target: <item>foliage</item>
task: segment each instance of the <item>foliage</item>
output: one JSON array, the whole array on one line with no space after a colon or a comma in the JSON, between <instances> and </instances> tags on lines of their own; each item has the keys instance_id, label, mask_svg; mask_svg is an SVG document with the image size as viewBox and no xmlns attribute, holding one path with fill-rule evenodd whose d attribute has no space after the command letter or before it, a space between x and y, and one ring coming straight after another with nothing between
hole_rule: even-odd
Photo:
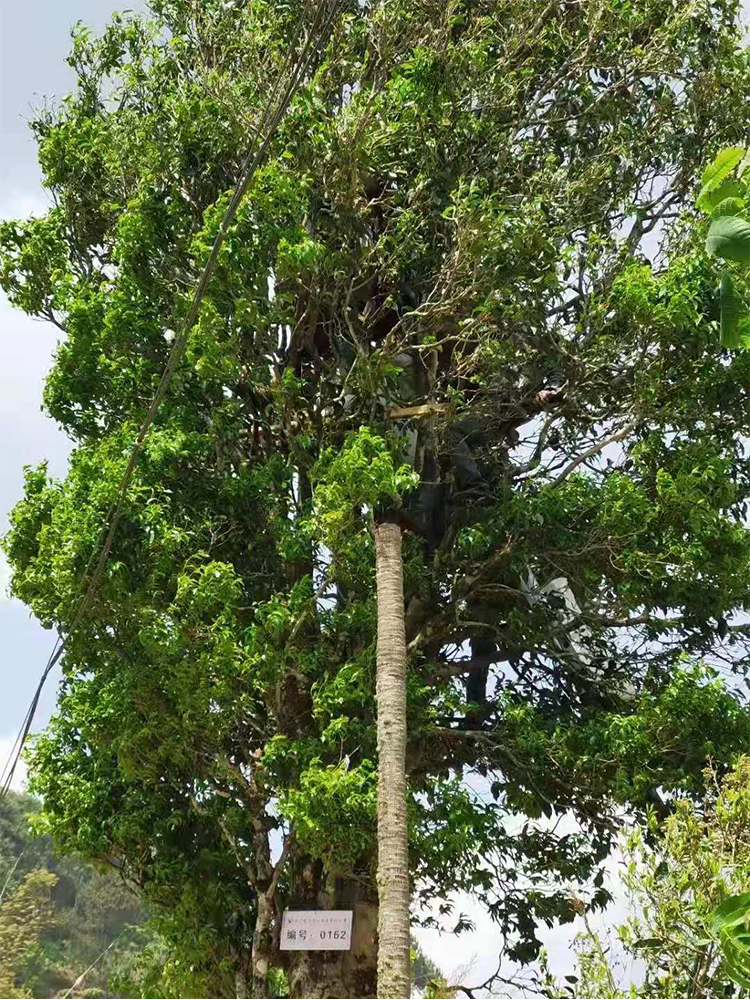
<instances>
[{"instance_id":1,"label":"foliage","mask_svg":"<svg viewBox=\"0 0 750 1000\"><path fill-rule=\"evenodd\" d=\"M178 1000L187 996L209 996L215 985L226 992L230 990L231 970L225 967L221 978L212 962L201 955L201 949L211 949L213 945L210 935L203 937L193 949L185 946L176 949L173 943L175 936L166 923L166 937L159 931L165 927L165 920L150 920L139 928L131 949L113 963L108 976L108 988L112 996L137 1000L152 998L168 998ZM282 992L275 992L270 986L268 996L285 997L282 980Z\"/></svg>"},{"instance_id":2,"label":"foliage","mask_svg":"<svg viewBox=\"0 0 750 1000\"><path fill-rule=\"evenodd\" d=\"M57 881L55 876L42 869L27 873L21 882L0 905L0 990L9 998L31 996L17 985L22 976L22 967L34 948L38 947L41 933L54 922L54 912L50 900L50 891Z\"/></svg>"},{"instance_id":3,"label":"foliage","mask_svg":"<svg viewBox=\"0 0 750 1000\"><path fill-rule=\"evenodd\" d=\"M310 475L314 488L315 513L319 523L319 537L335 553L351 539L352 531L361 529L361 512L402 507L405 493L415 489L419 484L419 476L408 464L402 463L397 465L391 450L384 439L373 434L369 428L363 427L349 436L339 451L329 450L323 454Z\"/></svg>"},{"instance_id":4,"label":"foliage","mask_svg":"<svg viewBox=\"0 0 750 1000\"><path fill-rule=\"evenodd\" d=\"M729 897L715 909L711 915L711 926L719 940L725 960L727 975L745 989L750 990L750 891L739 895Z\"/></svg>"},{"instance_id":5,"label":"foliage","mask_svg":"<svg viewBox=\"0 0 750 1000\"><path fill-rule=\"evenodd\" d=\"M702 166L720 150L744 142L750 126L750 59L742 44L737 0L595 0L542 6L529 0L396 1L381 5L347 3L328 45L293 103L228 234L184 358L147 439L94 606L67 645L57 714L29 751L34 784L46 803L41 827L69 851L116 864L145 901L175 971L169 990L228 997L252 949L257 916L298 901L317 906L334 884L372 886L375 596L370 516L379 503L397 508L405 527L412 861L418 919L443 919L425 908L461 886L484 902L519 960L538 953L538 926L574 918L563 878L593 889L596 906L608 902L601 871L624 808L643 811L667 792L700 797L707 758L726 768L747 742L748 712L738 688L748 665L749 628L737 619L750 593L750 532L747 528L750 351L721 352L713 266L691 214ZM43 467L30 469L5 542L16 594L46 627L69 628L84 572L245 154L293 40L300 3L152 0L152 17L117 16L99 39L78 28L70 58L77 90L33 119L43 177L55 204L45 216L0 225L0 283L16 306L65 330L45 390L45 409L77 442L66 479L54 482ZM563 837L541 820L570 810L581 833ZM475 796L463 779L473 773L487 783L487 797ZM284 844L284 864L275 872L270 847ZM264 939L277 966L272 925Z\"/></svg>"},{"instance_id":6,"label":"foliage","mask_svg":"<svg viewBox=\"0 0 750 1000\"><path fill-rule=\"evenodd\" d=\"M750 209L750 154L742 147L731 147L721 151L703 173L703 184L696 203L697 207L707 213L711 220L706 242L707 251L730 263L750 264L750 222L741 217ZM721 344L727 348L750 347L750 317L742 296L735 285L738 275L742 280L742 288L747 284L747 268L739 269L739 275L730 270L724 270L721 275L719 300ZM736 167L736 178L731 177Z\"/></svg>"},{"instance_id":7,"label":"foliage","mask_svg":"<svg viewBox=\"0 0 750 1000\"><path fill-rule=\"evenodd\" d=\"M652 815L648 828L638 827L629 834L623 850L624 870L622 877L633 913L616 931L617 945L611 946L586 923L586 932L578 937L578 977L566 977L572 986L557 984L548 973L544 979L544 995L566 997L719 997L748 996L749 983L742 978L743 941L730 932L731 924L738 928L746 918L739 901L747 900L750 883L750 758L743 756L720 783L716 770L708 770L708 794L699 806L681 797L673 814L660 826ZM643 982L624 987L619 983L619 968L628 958L643 966ZM733 980L743 988L738 995Z\"/></svg>"},{"instance_id":8,"label":"foliage","mask_svg":"<svg viewBox=\"0 0 750 1000\"><path fill-rule=\"evenodd\" d=\"M6 886L1 920L4 927L21 902L35 914L28 919L18 918L23 929L10 932L16 951L0 943L0 956L8 957L7 968L15 968L22 995L48 997L69 991L84 971L97 961L79 988L69 995L110 996L110 981L115 971L128 966L141 945L141 932L136 929L146 919L136 897L123 887L117 874L97 871L92 865L55 853L50 837L34 837L29 825L39 813L40 803L29 796L11 794L0 803L0 888Z\"/></svg>"}]
</instances>

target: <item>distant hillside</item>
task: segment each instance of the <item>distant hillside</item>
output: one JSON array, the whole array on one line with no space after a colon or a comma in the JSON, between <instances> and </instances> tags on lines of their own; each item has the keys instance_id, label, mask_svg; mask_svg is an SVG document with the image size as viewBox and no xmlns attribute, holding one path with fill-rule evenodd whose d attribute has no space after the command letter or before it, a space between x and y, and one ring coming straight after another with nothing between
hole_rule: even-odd
<instances>
[{"instance_id":1,"label":"distant hillside","mask_svg":"<svg viewBox=\"0 0 750 1000\"><path fill-rule=\"evenodd\" d=\"M113 976L129 971L143 944L137 928L145 922L145 915L136 898L122 883L116 872L102 874L93 867L55 853L50 838L32 836L28 820L40 807L31 796L11 794L0 803L0 993L6 997L109 997L108 984ZM39 871L50 873L55 879L32 874Z\"/></svg>"}]
</instances>

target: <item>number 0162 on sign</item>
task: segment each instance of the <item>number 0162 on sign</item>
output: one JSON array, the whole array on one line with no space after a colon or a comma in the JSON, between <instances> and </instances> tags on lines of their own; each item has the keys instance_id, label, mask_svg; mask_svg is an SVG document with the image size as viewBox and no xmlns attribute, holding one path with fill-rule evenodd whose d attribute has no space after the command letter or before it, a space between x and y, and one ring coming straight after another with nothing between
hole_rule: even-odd
<instances>
[{"instance_id":1,"label":"number 0162 on sign","mask_svg":"<svg viewBox=\"0 0 750 1000\"><path fill-rule=\"evenodd\" d=\"M349 910L333 911L309 911L285 910L283 914L280 946L282 950L349 950L351 946L351 939L353 911Z\"/></svg>"}]
</instances>

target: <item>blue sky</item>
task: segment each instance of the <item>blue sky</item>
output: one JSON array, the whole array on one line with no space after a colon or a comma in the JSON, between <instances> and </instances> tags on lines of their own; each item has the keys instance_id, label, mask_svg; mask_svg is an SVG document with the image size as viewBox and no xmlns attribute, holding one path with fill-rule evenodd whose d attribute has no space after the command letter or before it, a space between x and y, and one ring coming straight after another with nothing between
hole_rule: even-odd
<instances>
[{"instance_id":1,"label":"blue sky","mask_svg":"<svg viewBox=\"0 0 750 1000\"><path fill-rule=\"evenodd\" d=\"M69 26L79 19L96 30L105 26L113 10L144 10L144 0L131 0L119 3L108 0L0 0L0 218L16 218L45 211L48 201L41 186L35 146L26 124L32 107L47 97L61 97L71 89L74 77L65 60L69 48ZM11 308L0 291L0 533L7 529L9 511L22 496L23 466L47 460L53 475L64 476L70 444L64 434L41 411L42 388L59 336L53 326L29 319ZM4 763L54 641L53 633L43 630L22 604L7 597L8 569L0 557L0 761ZM500 943L496 928L469 899L460 900L457 909L468 913L477 924L476 932L459 940L430 933L420 936L427 951L447 972L465 963L476 953L476 964L462 977L465 982L479 982L494 970ZM561 972L570 971L571 931L567 929L545 934L554 967ZM37 716L36 727L43 726L53 710L59 673L49 679Z\"/></svg>"}]
</instances>

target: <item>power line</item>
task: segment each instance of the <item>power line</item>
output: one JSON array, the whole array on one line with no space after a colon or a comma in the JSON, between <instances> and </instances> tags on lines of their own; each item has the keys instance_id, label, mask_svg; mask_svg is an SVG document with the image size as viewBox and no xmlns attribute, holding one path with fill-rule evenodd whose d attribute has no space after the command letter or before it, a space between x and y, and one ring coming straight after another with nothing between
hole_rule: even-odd
<instances>
[{"instance_id":1,"label":"power line","mask_svg":"<svg viewBox=\"0 0 750 1000\"><path fill-rule=\"evenodd\" d=\"M184 353L190 332L195 324L219 254L231 224L255 174L267 155L268 148L291 102L312 65L321 43L326 40L342 0L308 0L308 7L300 18L289 50L296 48L307 12L312 7L315 11L312 23L296 62L288 65L288 77L283 85L284 73L280 73L273 91L264 109L254 141L242 164L240 176L195 289L189 310L179 334L175 339L154 397L137 436L115 498L107 513L102 530L79 584L78 593L83 592L70 627L65 635L60 632L53 651L48 660L0 778L0 799L4 798L10 787L20 755L34 719L44 683L65 650L72 635L80 624L93 599L94 594L103 573L123 510L123 504L132 481L138 458L146 437ZM95 566L87 587L86 579L95 562ZM103 541L98 560L95 555Z\"/></svg>"}]
</instances>

